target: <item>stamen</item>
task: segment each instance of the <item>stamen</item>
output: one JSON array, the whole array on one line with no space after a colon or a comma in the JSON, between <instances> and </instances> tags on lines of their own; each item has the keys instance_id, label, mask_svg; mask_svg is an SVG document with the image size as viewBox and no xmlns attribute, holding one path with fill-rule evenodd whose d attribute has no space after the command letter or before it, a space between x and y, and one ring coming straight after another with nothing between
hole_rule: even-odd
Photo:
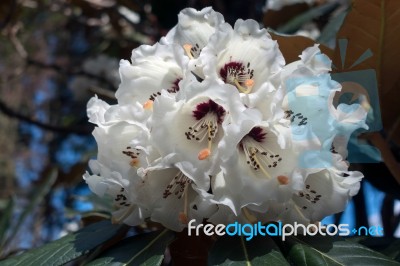
<instances>
[{"instance_id":1,"label":"stamen","mask_svg":"<svg viewBox=\"0 0 400 266\"><path fill-rule=\"evenodd\" d=\"M308 123L307 119L309 118L303 116L303 114L301 113L293 114L295 113L291 110L287 110L285 111L284 111L286 120L287 119L290 119L291 123L295 123L295 120L298 120L298 126L306 125Z\"/></svg>"},{"instance_id":2,"label":"stamen","mask_svg":"<svg viewBox=\"0 0 400 266\"><path fill-rule=\"evenodd\" d=\"M211 154L211 150L208 148L206 148L202 150L198 153L198 158L199 160L203 160L207 159L210 155Z\"/></svg>"},{"instance_id":3,"label":"stamen","mask_svg":"<svg viewBox=\"0 0 400 266\"><path fill-rule=\"evenodd\" d=\"M181 212L179 214L178 220L179 218L179 221L183 224L188 224L189 221L187 215L185 213Z\"/></svg>"},{"instance_id":4,"label":"stamen","mask_svg":"<svg viewBox=\"0 0 400 266\"><path fill-rule=\"evenodd\" d=\"M275 168L282 159L279 154L275 153L267 147L267 143L264 143L267 133L260 127L255 127L240 141L239 146L243 151L248 165L255 171L261 171L266 178L271 179L271 174L266 170L269 168ZM278 181L285 183L285 178L283 177L279 178L278 176Z\"/></svg>"},{"instance_id":5,"label":"stamen","mask_svg":"<svg viewBox=\"0 0 400 266\"><path fill-rule=\"evenodd\" d=\"M121 152L130 158L129 165L133 167L138 167L140 162L140 159L138 158L140 155L140 150L136 149L131 149L133 148L129 146L125 148L127 149Z\"/></svg>"},{"instance_id":6,"label":"stamen","mask_svg":"<svg viewBox=\"0 0 400 266\"><path fill-rule=\"evenodd\" d=\"M253 79L249 79L245 81L245 86L248 88L250 88L254 86L254 80Z\"/></svg>"},{"instance_id":7,"label":"stamen","mask_svg":"<svg viewBox=\"0 0 400 266\"><path fill-rule=\"evenodd\" d=\"M194 47L190 44L184 44L183 47L187 55L190 59L194 59L193 54L192 56L191 49Z\"/></svg>"},{"instance_id":8,"label":"stamen","mask_svg":"<svg viewBox=\"0 0 400 266\"><path fill-rule=\"evenodd\" d=\"M132 204L125 212L122 216L117 219L118 218L112 217L112 224L118 224L122 222L124 220L130 216L136 207L137 206Z\"/></svg>"},{"instance_id":9,"label":"stamen","mask_svg":"<svg viewBox=\"0 0 400 266\"><path fill-rule=\"evenodd\" d=\"M179 199L181 199L185 194L187 186L192 183L192 180L191 180L187 177L180 171L177 174L166 188L163 193L163 198L165 199L169 197L170 195L174 195Z\"/></svg>"},{"instance_id":10,"label":"stamen","mask_svg":"<svg viewBox=\"0 0 400 266\"><path fill-rule=\"evenodd\" d=\"M318 193L315 189L312 189L310 185L306 185L306 186L305 190L299 192L297 195L300 198L302 198L312 204L316 204L321 198L323 196L319 194ZM304 206L303 205L303 209L305 209L308 207Z\"/></svg>"},{"instance_id":11,"label":"stamen","mask_svg":"<svg viewBox=\"0 0 400 266\"><path fill-rule=\"evenodd\" d=\"M136 158L134 159L132 159L130 163L131 166L134 167L138 167L140 162L140 160Z\"/></svg>"},{"instance_id":12,"label":"stamen","mask_svg":"<svg viewBox=\"0 0 400 266\"><path fill-rule=\"evenodd\" d=\"M187 140L195 140L199 142L203 142L207 138L207 148L202 149L198 154L198 159L203 160L209 157L211 153L212 144L214 139L217 135L218 129L218 125L222 123L225 114L225 110L221 106L217 104L214 101L210 100L209 101L198 104L193 112L193 116L196 120L195 124L189 127L185 134Z\"/></svg>"},{"instance_id":13,"label":"stamen","mask_svg":"<svg viewBox=\"0 0 400 266\"><path fill-rule=\"evenodd\" d=\"M179 215L178 219L184 224L188 224L189 220L188 219L188 194L187 192L188 186L185 187L184 196L184 203L183 212L180 212Z\"/></svg>"},{"instance_id":14,"label":"stamen","mask_svg":"<svg viewBox=\"0 0 400 266\"><path fill-rule=\"evenodd\" d=\"M240 62L230 61L223 66L220 70L220 75L224 82L231 84L236 86L239 91L246 94L251 93L252 89L254 85L254 80L253 78L254 74L254 70L250 68L250 61L245 65Z\"/></svg>"},{"instance_id":15,"label":"stamen","mask_svg":"<svg viewBox=\"0 0 400 266\"><path fill-rule=\"evenodd\" d=\"M287 185L289 182L289 178L285 176L281 175L280 174L277 178L278 182L282 185Z\"/></svg>"},{"instance_id":16,"label":"stamen","mask_svg":"<svg viewBox=\"0 0 400 266\"><path fill-rule=\"evenodd\" d=\"M153 106L153 103L155 103L151 100L146 101L143 105L143 108L147 110L152 110Z\"/></svg>"},{"instance_id":17,"label":"stamen","mask_svg":"<svg viewBox=\"0 0 400 266\"><path fill-rule=\"evenodd\" d=\"M250 93L253 87L254 83L255 82L251 79L249 79L244 82L246 87L246 88L241 85L240 84L236 78L234 81L234 82L236 86L239 90L239 91L243 93L248 94Z\"/></svg>"}]
</instances>

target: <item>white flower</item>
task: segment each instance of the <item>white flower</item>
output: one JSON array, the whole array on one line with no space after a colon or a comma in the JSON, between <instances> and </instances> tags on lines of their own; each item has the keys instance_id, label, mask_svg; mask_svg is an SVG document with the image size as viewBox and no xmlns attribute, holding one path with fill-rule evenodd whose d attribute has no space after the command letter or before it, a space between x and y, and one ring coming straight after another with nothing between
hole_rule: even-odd
<instances>
[{"instance_id":1,"label":"white flower","mask_svg":"<svg viewBox=\"0 0 400 266\"><path fill-rule=\"evenodd\" d=\"M301 60L295 61L285 66L283 70L280 74L283 81L291 77L304 76L312 76L322 74L328 74L331 70L331 60L326 55L321 53L318 43L313 46L305 49L300 56L299 56Z\"/></svg>"},{"instance_id":2,"label":"white flower","mask_svg":"<svg viewBox=\"0 0 400 266\"><path fill-rule=\"evenodd\" d=\"M97 161L90 161L89 166L94 174L85 173L84 178L92 191L100 197L107 195L111 197L117 210L113 212L113 222L118 223L122 222L131 225L137 225L143 223L144 219L148 217L149 215L148 209L144 206L139 206L136 198L135 197L140 189L140 182L136 182L123 178L119 172L113 171L104 166Z\"/></svg>"},{"instance_id":3,"label":"white flower","mask_svg":"<svg viewBox=\"0 0 400 266\"><path fill-rule=\"evenodd\" d=\"M200 83L195 78L183 80L180 84L182 91L178 95L177 99L166 93L158 97L154 104L154 110L151 122L151 140L155 148L160 152L161 156L166 156L170 154L175 154L182 163L181 170L189 175L189 177L197 180L197 184L207 191L209 186L209 175L213 174L211 169L216 157L214 150L217 149L218 143L224 134L222 124L234 110L230 110L227 106L235 106L236 109L245 108L240 102L240 98L236 91L232 91L231 87L217 82L211 79L206 79Z\"/></svg>"},{"instance_id":4,"label":"white flower","mask_svg":"<svg viewBox=\"0 0 400 266\"><path fill-rule=\"evenodd\" d=\"M151 209L151 220L158 222L171 229L176 231L180 231L185 228L189 220L195 219L199 223L210 216L217 208L207 198L211 197L197 182L186 173L181 170L183 163L179 161L175 155L171 155L155 161L153 165L144 169L138 169L143 177L143 189L148 193L149 197L147 206Z\"/></svg>"},{"instance_id":5,"label":"white flower","mask_svg":"<svg viewBox=\"0 0 400 266\"><path fill-rule=\"evenodd\" d=\"M221 14L207 8L200 11L185 9L179 14L179 23L159 44L139 47L132 52L132 63L122 60L120 64L121 85L116 93L118 104L111 106L95 97L88 102L89 121L97 125L93 133L99 147L97 159L89 162L93 175L86 173L84 177L92 191L100 196L111 195L118 209L113 215L114 221L136 225L148 218L176 231L182 231L192 218L198 223L205 221L224 224L237 221L249 223L277 221L311 223L343 210L350 198L358 192L362 173L348 171L348 164L344 159L347 155L347 144L353 131L365 126L366 111L359 105L333 105L333 97L342 87L330 78L331 60L321 53L317 45L304 50L298 61L286 65L276 42L253 20L238 20L233 28L224 22Z\"/></svg>"},{"instance_id":6,"label":"white flower","mask_svg":"<svg viewBox=\"0 0 400 266\"><path fill-rule=\"evenodd\" d=\"M249 109L244 112L231 123L224 128L225 135L220 142L218 149L218 157L220 161L221 172L213 179L212 186L215 201L221 204L231 207L233 212L238 214L242 208L250 204L261 205L266 202L271 201L283 202L288 200L291 196L294 188L301 186L300 180L293 178L292 174L297 166L297 160L302 148L294 146L291 142L291 130L289 126L278 122L270 123L261 120L261 115L254 110ZM264 205L265 212L269 205Z\"/></svg>"},{"instance_id":7,"label":"white flower","mask_svg":"<svg viewBox=\"0 0 400 266\"><path fill-rule=\"evenodd\" d=\"M303 189L294 194L292 200L284 205L280 206L280 218L289 223L296 221L300 221L305 224L318 221L329 215L343 211L347 205L352 196L356 195L360 187L360 182L363 176L360 172L354 171L348 171L348 166L347 162L343 161L341 155L334 155L334 166L312 170L305 170L300 174L305 178ZM318 158L313 159L318 160Z\"/></svg>"},{"instance_id":8,"label":"white flower","mask_svg":"<svg viewBox=\"0 0 400 266\"><path fill-rule=\"evenodd\" d=\"M222 82L235 86L241 93L248 94L256 91L264 87L268 90L270 90L268 82L272 80L273 75L280 71L284 64L284 59L275 40L274 42L268 33L265 29L259 29L259 24L253 20L248 20L244 21L239 19L235 24L233 29L229 24L222 24L211 38L209 43L204 49L199 59L204 68L204 72L205 76L221 80Z\"/></svg>"},{"instance_id":9,"label":"white flower","mask_svg":"<svg viewBox=\"0 0 400 266\"><path fill-rule=\"evenodd\" d=\"M198 58L202 50L208 43L210 37L218 26L224 23L224 18L220 13L216 12L210 7L207 7L199 11L192 8L187 8L181 11L178 16L178 24L160 41L163 43L173 43L178 44L183 47L186 54L190 59Z\"/></svg>"},{"instance_id":10,"label":"white flower","mask_svg":"<svg viewBox=\"0 0 400 266\"><path fill-rule=\"evenodd\" d=\"M97 160L92 160L89 165L94 175L86 173L85 179L92 191L100 196L108 195L112 197L118 210L112 214L115 222L123 222L132 225L136 225L142 222L146 215L148 208L144 206L148 200L145 194L141 193L142 179L137 173L137 168L149 165L147 159L150 148L147 146L149 138L149 132L147 128L140 120L141 114L137 112L128 112L129 108L134 110L134 105L128 106L111 106L96 98L92 98L88 105L89 120L97 125L93 132L98 145L98 153Z\"/></svg>"},{"instance_id":11,"label":"white flower","mask_svg":"<svg viewBox=\"0 0 400 266\"><path fill-rule=\"evenodd\" d=\"M144 108L151 109L152 103L164 90L175 94L179 89L178 83L183 77L185 68L188 60L180 51L182 48L173 44L157 44L152 46L143 45L136 49L132 53L132 64L125 60L121 60L120 67L121 83L116 93L116 97L119 104L130 104L138 102L144 106Z\"/></svg>"},{"instance_id":12,"label":"white flower","mask_svg":"<svg viewBox=\"0 0 400 266\"><path fill-rule=\"evenodd\" d=\"M327 56L321 53L317 45L308 48L301 54L301 60L293 62L285 67L281 74L281 86L284 91L283 108L285 111L285 117L291 120L294 131L301 126L309 127L313 133L306 138L317 138L320 143L320 149L325 151L330 154L329 150L335 150L343 156L346 156L347 144L348 140L353 132L359 128L366 128L365 120L367 113L360 105L346 105L342 104L335 108L333 104L333 99L336 93L341 90L340 84L332 80L328 73L331 68L331 62ZM301 142L302 139L295 139ZM315 164L313 162L305 164Z\"/></svg>"},{"instance_id":13,"label":"white flower","mask_svg":"<svg viewBox=\"0 0 400 266\"><path fill-rule=\"evenodd\" d=\"M358 129L363 128L368 129L366 122L366 118L368 114L367 110L362 107L364 106L357 104L348 105L346 104L339 104L334 114L335 118L338 122L337 125L338 129L338 133L333 140L332 147L333 151L339 154L344 158L346 158L348 154L347 147L352 133Z\"/></svg>"}]
</instances>

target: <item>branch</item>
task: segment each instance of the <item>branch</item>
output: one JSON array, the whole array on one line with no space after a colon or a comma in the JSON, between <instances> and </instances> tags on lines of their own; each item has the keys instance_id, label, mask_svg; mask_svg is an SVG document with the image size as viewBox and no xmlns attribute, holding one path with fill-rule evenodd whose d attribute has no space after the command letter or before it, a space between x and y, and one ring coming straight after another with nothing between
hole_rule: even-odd
<instances>
[{"instance_id":1,"label":"branch","mask_svg":"<svg viewBox=\"0 0 400 266\"><path fill-rule=\"evenodd\" d=\"M4 103L0 100L0 111L6 115L12 118L15 118L19 120L36 126L45 130L47 130L59 133L66 134L88 135L90 135L93 129L94 128L89 126L87 127L65 127L54 125L47 124L33 119L17 112L16 112L10 108Z\"/></svg>"},{"instance_id":2,"label":"branch","mask_svg":"<svg viewBox=\"0 0 400 266\"><path fill-rule=\"evenodd\" d=\"M110 81L103 77L86 72L82 70L76 71L72 71L55 64L46 64L35 60L31 58L27 58L26 62L27 62L28 65L32 65L37 67L42 68L53 70L64 75L79 75L88 77L92 79L94 79L107 86L110 90L115 91L118 89L113 85Z\"/></svg>"}]
</instances>

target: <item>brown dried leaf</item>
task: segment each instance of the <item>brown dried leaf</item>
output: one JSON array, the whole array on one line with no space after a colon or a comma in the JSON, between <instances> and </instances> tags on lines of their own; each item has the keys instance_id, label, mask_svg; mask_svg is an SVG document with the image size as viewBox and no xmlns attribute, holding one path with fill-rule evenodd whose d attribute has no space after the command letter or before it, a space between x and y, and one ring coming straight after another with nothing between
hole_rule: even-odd
<instances>
[{"instance_id":1,"label":"brown dried leaf","mask_svg":"<svg viewBox=\"0 0 400 266\"><path fill-rule=\"evenodd\" d=\"M286 23L291 19L301 14L310 9L309 5L308 5L304 3L299 3L301 4L297 4L285 6L280 10L267 10L264 14L263 19L263 23L264 27L268 27L274 29L275 29L282 25Z\"/></svg>"},{"instance_id":2,"label":"brown dried leaf","mask_svg":"<svg viewBox=\"0 0 400 266\"><path fill-rule=\"evenodd\" d=\"M311 39L306 37L300 36L279 35L278 33L270 32L272 39L277 41L280 49L286 61L286 64L299 60L299 57L303 51L305 49L314 45L316 42ZM333 55L333 50L321 44L319 47L323 53L325 53L331 59Z\"/></svg>"},{"instance_id":3,"label":"brown dried leaf","mask_svg":"<svg viewBox=\"0 0 400 266\"><path fill-rule=\"evenodd\" d=\"M394 130L393 126L399 118L400 110L399 97L400 99L400 69L398 66L400 63L400 23L400 1L396 0L354 0L351 11L346 18L337 36L338 39L348 39L348 44L344 68L337 72L370 69L375 69L377 74L379 94L381 106L382 120L385 131L390 133ZM373 56L357 65L350 68L367 49L371 49ZM333 58L334 65L339 66L342 64L338 47ZM400 134L393 135L395 141L400 145Z\"/></svg>"},{"instance_id":4,"label":"brown dried leaf","mask_svg":"<svg viewBox=\"0 0 400 266\"><path fill-rule=\"evenodd\" d=\"M376 71L382 119L384 129L396 144L400 144L400 134L394 134L399 126L400 104L399 105L400 92L399 88L400 82L400 69L398 66L400 63L400 23L400 1L396 0L353 0L352 8L345 20L337 36L338 39L347 39L348 43L345 61L342 63L339 46L335 51L333 61L336 66L344 65L343 69L339 69L338 72L344 72L369 69L373 69ZM383 160L400 185L400 166L391 152L388 144L388 140L384 140L380 134L374 133L366 137L381 151ZM367 49L372 51L373 55L359 64L352 66Z\"/></svg>"}]
</instances>

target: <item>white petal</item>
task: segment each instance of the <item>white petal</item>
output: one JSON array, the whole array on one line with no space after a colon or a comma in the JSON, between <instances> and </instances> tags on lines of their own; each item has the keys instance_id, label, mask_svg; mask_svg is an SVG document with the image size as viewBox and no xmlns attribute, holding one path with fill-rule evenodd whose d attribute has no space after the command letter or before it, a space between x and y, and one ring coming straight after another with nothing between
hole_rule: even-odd
<instances>
[{"instance_id":1,"label":"white petal","mask_svg":"<svg viewBox=\"0 0 400 266\"><path fill-rule=\"evenodd\" d=\"M121 61L120 66L121 83L116 93L116 97L120 104L130 104L137 101L142 104L149 100L154 100L162 90L175 91L179 90L178 83L183 77L183 69L187 63L188 59L183 56L181 50L183 49L173 44L163 45L158 43L152 46L144 45L136 49L132 53L132 64L125 60Z\"/></svg>"},{"instance_id":2,"label":"white petal","mask_svg":"<svg viewBox=\"0 0 400 266\"><path fill-rule=\"evenodd\" d=\"M206 77L208 76L220 79L227 83L235 85L234 79L242 85L240 86L245 86L245 81L250 79L253 81L252 90L256 91L267 81L276 73L281 70L284 63L284 59L275 40L274 42L268 33L265 29L259 29L258 23L253 20L248 20L244 21L239 19L235 24L234 30L228 25L221 25L216 32L211 38L209 43L200 56L201 61L204 66L204 73ZM239 71L240 74L232 74L232 71Z\"/></svg>"},{"instance_id":3,"label":"white petal","mask_svg":"<svg viewBox=\"0 0 400 266\"><path fill-rule=\"evenodd\" d=\"M198 11L192 8L187 8L181 11L178 16L178 23L167 35L162 41L168 43L175 43L181 46L188 44L192 46L197 50L193 51L197 54L200 54L200 52L207 44L211 35L215 32L215 28L224 22L224 18L220 13L216 12L210 7L206 7L200 11Z\"/></svg>"}]
</instances>

